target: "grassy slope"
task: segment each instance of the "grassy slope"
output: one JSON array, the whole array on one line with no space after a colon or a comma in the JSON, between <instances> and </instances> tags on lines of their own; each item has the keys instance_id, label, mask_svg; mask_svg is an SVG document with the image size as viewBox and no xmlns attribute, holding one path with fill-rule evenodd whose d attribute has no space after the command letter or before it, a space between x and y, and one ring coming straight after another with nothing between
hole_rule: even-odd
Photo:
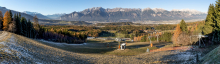
<instances>
[{"instance_id":1,"label":"grassy slope","mask_svg":"<svg viewBox=\"0 0 220 64\"><path fill-rule=\"evenodd\" d=\"M200 59L201 60L203 61L202 64L220 64L220 46L219 46L213 50Z\"/></svg>"}]
</instances>

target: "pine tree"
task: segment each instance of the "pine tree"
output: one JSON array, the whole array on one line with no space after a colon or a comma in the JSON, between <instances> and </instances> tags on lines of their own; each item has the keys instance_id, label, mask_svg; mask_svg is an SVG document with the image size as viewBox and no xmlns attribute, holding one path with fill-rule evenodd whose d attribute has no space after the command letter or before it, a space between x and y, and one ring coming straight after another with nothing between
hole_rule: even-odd
<instances>
[{"instance_id":1,"label":"pine tree","mask_svg":"<svg viewBox=\"0 0 220 64\"><path fill-rule=\"evenodd\" d=\"M216 0L215 9L215 16L214 14L215 18L214 24L215 23L214 27L213 40L214 41L215 39L215 42L219 42L220 40L220 0L218 0L217 2Z\"/></svg>"},{"instance_id":2,"label":"pine tree","mask_svg":"<svg viewBox=\"0 0 220 64\"><path fill-rule=\"evenodd\" d=\"M187 25L186 24L184 20L182 18L182 21L180 23L180 28L182 32L187 33L188 33Z\"/></svg>"},{"instance_id":3,"label":"pine tree","mask_svg":"<svg viewBox=\"0 0 220 64\"><path fill-rule=\"evenodd\" d=\"M25 17L22 17L21 19L22 31L22 35L27 36L27 21Z\"/></svg>"},{"instance_id":4,"label":"pine tree","mask_svg":"<svg viewBox=\"0 0 220 64\"><path fill-rule=\"evenodd\" d=\"M179 24L177 24L177 26L172 39L174 44L178 43L177 42L177 40L179 36L182 32L182 31Z\"/></svg>"},{"instance_id":5,"label":"pine tree","mask_svg":"<svg viewBox=\"0 0 220 64\"><path fill-rule=\"evenodd\" d=\"M7 31L9 27L9 23L11 23L12 19L9 12L7 10L6 12L3 19L4 19L3 24L4 28L3 26L3 30Z\"/></svg>"},{"instance_id":6,"label":"pine tree","mask_svg":"<svg viewBox=\"0 0 220 64\"><path fill-rule=\"evenodd\" d=\"M3 15L1 11L0 12L0 30L2 30L3 26Z\"/></svg>"},{"instance_id":7,"label":"pine tree","mask_svg":"<svg viewBox=\"0 0 220 64\"><path fill-rule=\"evenodd\" d=\"M28 30L27 33L29 38L32 38L33 36L32 31L33 33L33 26L30 20L30 18L27 23L28 28L26 29Z\"/></svg>"},{"instance_id":8,"label":"pine tree","mask_svg":"<svg viewBox=\"0 0 220 64\"><path fill-rule=\"evenodd\" d=\"M9 12L11 17L11 19L13 15L10 9ZM12 19L12 20L13 20L14 19Z\"/></svg>"},{"instance_id":9,"label":"pine tree","mask_svg":"<svg viewBox=\"0 0 220 64\"><path fill-rule=\"evenodd\" d=\"M15 22L16 20L16 25L17 29L16 32L17 34L21 34L21 28L20 17L17 15L19 14L15 15L16 17Z\"/></svg>"},{"instance_id":10,"label":"pine tree","mask_svg":"<svg viewBox=\"0 0 220 64\"><path fill-rule=\"evenodd\" d=\"M214 24L215 17L214 16L215 12L214 9L214 5L212 4L210 4L207 16L205 22L205 24L202 31L204 32L202 33L206 35L212 33L215 25Z\"/></svg>"},{"instance_id":11,"label":"pine tree","mask_svg":"<svg viewBox=\"0 0 220 64\"><path fill-rule=\"evenodd\" d=\"M13 20L13 15L10 9L9 11L11 18L12 22ZM11 21L10 23L12 23Z\"/></svg>"}]
</instances>

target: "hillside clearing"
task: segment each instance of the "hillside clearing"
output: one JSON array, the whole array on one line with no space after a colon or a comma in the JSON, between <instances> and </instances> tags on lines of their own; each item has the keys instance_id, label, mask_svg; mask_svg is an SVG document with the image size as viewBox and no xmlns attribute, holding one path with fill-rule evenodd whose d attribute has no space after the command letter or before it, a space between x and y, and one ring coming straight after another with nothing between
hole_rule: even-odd
<instances>
[{"instance_id":1,"label":"hillside clearing","mask_svg":"<svg viewBox=\"0 0 220 64\"><path fill-rule=\"evenodd\" d=\"M3 63L33 63L40 64L38 63L48 64L46 63L58 64L62 63L67 64L90 64L97 63L106 64L104 63L111 64L118 64L116 63L125 64L135 64L139 63L139 64L158 63L185 63L185 61L191 61L191 63L195 63L196 62L189 60L191 59L195 59L194 54L190 52L186 51L181 51L177 50L171 51L167 51L148 53L144 53L136 55L128 56L121 56L111 55L93 54L89 53L89 54L82 53L78 53L71 51L65 50L58 47L54 47L52 46L46 45L41 42L18 35L10 33L9 33L6 35L11 37L3 41L1 41L1 46L0 55L1 59L0 62ZM174 58L184 54L187 53L186 55L188 55L187 58L183 58L175 59ZM132 52L134 52L135 48L133 51L129 51Z\"/></svg>"}]
</instances>

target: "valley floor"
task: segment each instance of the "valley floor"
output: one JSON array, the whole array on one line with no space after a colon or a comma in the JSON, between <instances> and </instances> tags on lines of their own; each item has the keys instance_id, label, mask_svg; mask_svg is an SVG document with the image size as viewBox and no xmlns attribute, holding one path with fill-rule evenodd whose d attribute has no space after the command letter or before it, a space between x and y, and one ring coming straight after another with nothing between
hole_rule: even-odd
<instances>
[{"instance_id":1,"label":"valley floor","mask_svg":"<svg viewBox=\"0 0 220 64\"><path fill-rule=\"evenodd\" d=\"M21 64L25 63L32 64L76 64L143 64L162 63L167 63L171 64L182 63L195 63L196 57L195 57L198 52L186 51L181 51L177 50L171 51L151 52L133 56L120 56L112 55L92 54L85 54L72 52L64 50L46 45L43 44L28 38L14 34L6 32L2 32L2 34L0 36L0 63L3 64L13 63L16 64ZM202 52L201 54L198 55L202 55Z\"/></svg>"}]
</instances>

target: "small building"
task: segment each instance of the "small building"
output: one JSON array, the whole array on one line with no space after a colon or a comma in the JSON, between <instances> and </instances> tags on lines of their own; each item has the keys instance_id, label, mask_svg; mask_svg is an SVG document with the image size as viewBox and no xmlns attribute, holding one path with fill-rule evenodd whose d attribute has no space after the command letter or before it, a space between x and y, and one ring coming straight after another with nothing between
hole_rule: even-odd
<instances>
[{"instance_id":1,"label":"small building","mask_svg":"<svg viewBox=\"0 0 220 64\"><path fill-rule=\"evenodd\" d=\"M121 50L127 49L126 48L126 43L122 43L121 46Z\"/></svg>"}]
</instances>

